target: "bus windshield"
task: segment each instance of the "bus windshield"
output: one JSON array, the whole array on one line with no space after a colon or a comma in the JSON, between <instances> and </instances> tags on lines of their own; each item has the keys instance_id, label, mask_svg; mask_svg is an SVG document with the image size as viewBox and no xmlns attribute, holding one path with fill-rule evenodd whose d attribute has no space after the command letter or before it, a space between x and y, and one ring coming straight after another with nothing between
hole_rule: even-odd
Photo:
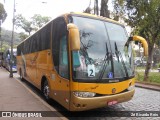
<instances>
[{"instance_id":1,"label":"bus windshield","mask_svg":"<svg viewBox=\"0 0 160 120\"><path fill-rule=\"evenodd\" d=\"M126 45L127 39L128 41L128 36L124 27L118 24L113 23L94 19L73 16L73 23L78 27L80 34L80 38L81 46L79 51L74 51L72 52L73 70L73 78L74 80L87 81L93 82L95 80L99 81L110 82L117 80L124 80L127 78L133 77L134 75L134 70L133 57L131 44Z\"/></svg>"}]
</instances>

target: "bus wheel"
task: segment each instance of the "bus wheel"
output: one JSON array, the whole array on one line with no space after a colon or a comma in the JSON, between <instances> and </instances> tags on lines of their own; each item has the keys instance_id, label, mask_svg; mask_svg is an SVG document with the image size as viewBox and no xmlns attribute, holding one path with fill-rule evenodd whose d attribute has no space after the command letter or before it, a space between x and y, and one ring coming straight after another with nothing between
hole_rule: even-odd
<instances>
[{"instance_id":1,"label":"bus wheel","mask_svg":"<svg viewBox=\"0 0 160 120\"><path fill-rule=\"evenodd\" d=\"M43 88L42 91L46 101L49 103L51 102L51 98L49 96L50 90L47 80L45 80L43 84Z\"/></svg>"}]
</instances>

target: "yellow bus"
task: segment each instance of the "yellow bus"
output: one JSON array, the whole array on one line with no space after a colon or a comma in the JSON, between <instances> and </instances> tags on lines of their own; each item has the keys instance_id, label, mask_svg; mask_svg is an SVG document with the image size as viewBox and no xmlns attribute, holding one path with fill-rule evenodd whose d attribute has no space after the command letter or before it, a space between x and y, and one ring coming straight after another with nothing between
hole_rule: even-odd
<instances>
[{"instance_id":1,"label":"yellow bus","mask_svg":"<svg viewBox=\"0 0 160 120\"><path fill-rule=\"evenodd\" d=\"M17 46L17 69L21 79L25 79L41 90L45 98L49 103L52 98L70 111L81 111L112 105L130 100L134 94L135 76L133 56L132 49L132 41L139 41L143 44L144 48L144 55L147 55L148 49L148 45L145 39L139 36L128 37L125 26L115 21L106 18L88 14L82 13L69 13L58 17L53 20L49 22L43 27L35 33L29 37Z\"/></svg>"}]
</instances>

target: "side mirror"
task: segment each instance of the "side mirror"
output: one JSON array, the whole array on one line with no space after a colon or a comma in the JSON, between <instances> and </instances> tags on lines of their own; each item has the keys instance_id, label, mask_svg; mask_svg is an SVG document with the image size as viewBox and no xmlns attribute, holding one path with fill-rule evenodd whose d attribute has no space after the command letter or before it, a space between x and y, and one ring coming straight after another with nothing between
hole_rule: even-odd
<instances>
[{"instance_id":1,"label":"side mirror","mask_svg":"<svg viewBox=\"0 0 160 120\"><path fill-rule=\"evenodd\" d=\"M132 41L136 41L141 42L144 48L144 56L148 56L148 43L147 42L143 37L139 36L132 36L134 37L130 37L129 40Z\"/></svg>"},{"instance_id":2,"label":"side mirror","mask_svg":"<svg viewBox=\"0 0 160 120\"><path fill-rule=\"evenodd\" d=\"M71 23L67 25L67 28L69 32L69 37L70 47L72 51L75 50L80 50L80 38L79 31L76 25L75 25Z\"/></svg>"}]
</instances>

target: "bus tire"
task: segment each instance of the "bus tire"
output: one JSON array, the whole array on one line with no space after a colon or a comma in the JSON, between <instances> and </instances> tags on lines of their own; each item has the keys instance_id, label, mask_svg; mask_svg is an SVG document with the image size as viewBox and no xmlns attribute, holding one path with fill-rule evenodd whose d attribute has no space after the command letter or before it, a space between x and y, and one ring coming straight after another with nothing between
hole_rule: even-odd
<instances>
[{"instance_id":1,"label":"bus tire","mask_svg":"<svg viewBox=\"0 0 160 120\"><path fill-rule=\"evenodd\" d=\"M49 85L47 80L46 79L43 83L42 92L45 99L50 105L51 102L51 98L49 96L50 90Z\"/></svg>"}]
</instances>

